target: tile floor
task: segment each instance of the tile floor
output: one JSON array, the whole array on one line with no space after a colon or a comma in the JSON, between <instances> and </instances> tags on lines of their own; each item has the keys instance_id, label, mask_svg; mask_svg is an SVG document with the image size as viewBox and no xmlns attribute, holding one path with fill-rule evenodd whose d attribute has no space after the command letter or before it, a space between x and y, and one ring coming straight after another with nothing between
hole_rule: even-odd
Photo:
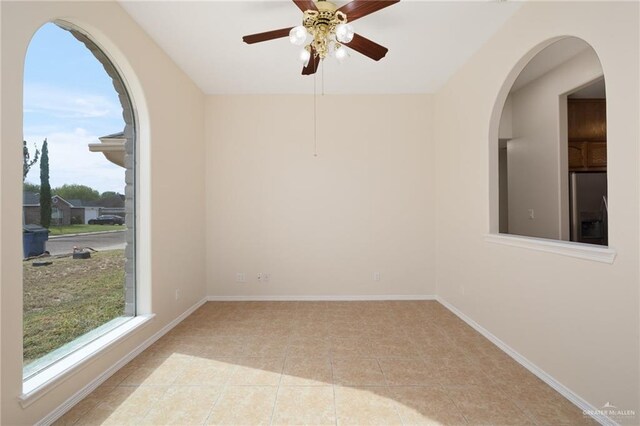
<instances>
[{"instance_id":1,"label":"tile floor","mask_svg":"<svg viewBox=\"0 0 640 426\"><path fill-rule=\"evenodd\" d=\"M287 425L384 424L389 425L430 424L561 425L596 424L577 408L506 355L437 302L427 301L392 301L388 302L209 302L119 371L57 421L58 425L114 424L187 425L251 425L264 424Z\"/></svg>"}]
</instances>

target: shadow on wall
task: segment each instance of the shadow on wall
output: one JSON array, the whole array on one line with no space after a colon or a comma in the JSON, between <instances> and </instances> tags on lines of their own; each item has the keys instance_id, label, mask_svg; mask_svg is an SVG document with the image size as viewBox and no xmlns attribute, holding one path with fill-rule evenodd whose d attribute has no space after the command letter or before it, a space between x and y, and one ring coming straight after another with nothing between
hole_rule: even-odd
<instances>
[{"instance_id":1,"label":"shadow on wall","mask_svg":"<svg viewBox=\"0 0 640 426\"><path fill-rule=\"evenodd\" d=\"M419 423L442 424L538 422L591 423L577 408L518 364L440 304L432 301L404 302L209 302L115 374L59 420L58 424L108 423L135 422L154 424L237 424L278 423L333 424L339 423L360 424L375 422L386 424Z\"/></svg>"}]
</instances>

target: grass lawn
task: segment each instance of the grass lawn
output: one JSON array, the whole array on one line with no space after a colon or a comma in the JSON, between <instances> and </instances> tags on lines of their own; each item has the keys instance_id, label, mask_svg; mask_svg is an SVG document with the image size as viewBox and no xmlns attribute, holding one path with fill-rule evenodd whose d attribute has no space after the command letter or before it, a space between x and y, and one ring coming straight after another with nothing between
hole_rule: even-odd
<instances>
[{"instance_id":1,"label":"grass lawn","mask_svg":"<svg viewBox=\"0 0 640 426\"><path fill-rule=\"evenodd\" d=\"M53 259L53 264L48 266L34 267L31 262L23 262L24 282L23 314L24 328L24 364L26 365L35 360L103 324L124 314L124 292L125 262L124 249L92 253L91 259L77 259L67 258Z\"/></svg>"},{"instance_id":2,"label":"grass lawn","mask_svg":"<svg viewBox=\"0 0 640 426\"><path fill-rule=\"evenodd\" d=\"M124 230L127 228L122 225L94 225L83 224L79 225L57 226L51 226L49 229L50 233L49 234L50 236L63 235L73 234L88 233L104 231L117 230Z\"/></svg>"}]
</instances>

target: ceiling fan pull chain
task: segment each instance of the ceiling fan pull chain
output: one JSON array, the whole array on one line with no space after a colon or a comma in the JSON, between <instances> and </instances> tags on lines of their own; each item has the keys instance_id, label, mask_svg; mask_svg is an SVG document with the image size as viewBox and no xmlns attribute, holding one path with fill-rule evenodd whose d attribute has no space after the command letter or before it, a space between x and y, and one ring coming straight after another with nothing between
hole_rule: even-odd
<instances>
[{"instance_id":1,"label":"ceiling fan pull chain","mask_svg":"<svg viewBox=\"0 0 640 426\"><path fill-rule=\"evenodd\" d=\"M325 95L324 82L325 81L324 76L324 60L322 60L320 65L321 67L321 84L322 96L324 96Z\"/></svg>"},{"instance_id":2,"label":"ceiling fan pull chain","mask_svg":"<svg viewBox=\"0 0 640 426\"><path fill-rule=\"evenodd\" d=\"M315 73L313 77L314 81L314 89L313 102L314 106L313 110L314 118L313 116L314 124L314 157L318 157L317 150L317 93L316 84L317 78L316 80L316 75Z\"/></svg>"}]
</instances>

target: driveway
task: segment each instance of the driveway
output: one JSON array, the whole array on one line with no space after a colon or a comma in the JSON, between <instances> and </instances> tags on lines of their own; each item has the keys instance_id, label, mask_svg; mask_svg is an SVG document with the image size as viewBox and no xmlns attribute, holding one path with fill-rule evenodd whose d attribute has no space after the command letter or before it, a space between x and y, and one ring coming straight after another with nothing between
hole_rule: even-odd
<instances>
[{"instance_id":1,"label":"driveway","mask_svg":"<svg viewBox=\"0 0 640 426\"><path fill-rule=\"evenodd\" d=\"M121 249L125 248L125 230L103 233L92 233L73 236L62 236L51 238L47 241L45 250L49 251L51 255L68 254L73 252L74 245L79 248L89 247L99 251L108 250Z\"/></svg>"}]
</instances>

